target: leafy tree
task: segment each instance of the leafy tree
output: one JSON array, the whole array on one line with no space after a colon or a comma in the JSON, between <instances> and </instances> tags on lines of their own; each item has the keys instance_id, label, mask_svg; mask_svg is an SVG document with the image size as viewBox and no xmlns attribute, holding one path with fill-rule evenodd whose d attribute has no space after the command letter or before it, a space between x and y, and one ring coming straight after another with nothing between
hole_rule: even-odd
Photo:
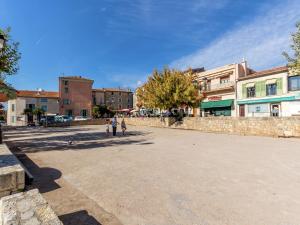
<instances>
[{"instance_id":1,"label":"leafy tree","mask_svg":"<svg viewBox=\"0 0 300 225\"><path fill-rule=\"evenodd\" d=\"M36 109L32 110L32 114L37 116L37 118L38 122L40 122L41 116L45 114L45 110L41 108L34 108Z\"/></svg>"},{"instance_id":2,"label":"leafy tree","mask_svg":"<svg viewBox=\"0 0 300 225\"><path fill-rule=\"evenodd\" d=\"M0 28L0 33L5 37L6 41L2 49L0 49L0 93L4 93L6 95L10 98L14 97L16 92L14 88L9 84L6 81L6 77L10 75L13 75L17 73L19 68L18 63L21 57L21 55L19 52L19 43L12 40L10 34L9 36L10 30L10 28L6 28L8 29L2 30Z\"/></svg>"},{"instance_id":3,"label":"leafy tree","mask_svg":"<svg viewBox=\"0 0 300 225\"><path fill-rule=\"evenodd\" d=\"M108 116L112 114L111 110L109 110L107 106L103 105L97 105L93 107L92 110L92 114L94 118L103 118L105 114Z\"/></svg>"},{"instance_id":4,"label":"leafy tree","mask_svg":"<svg viewBox=\"0 0 300 225\"><path fill-rule=\"evenodd\" d=\"M283 52L283 54L286 58L288 62L288 66L290 70L291 73L295 74L299 74L300 72L300 23L299 21L296 25L297 31L294 33L292 35L293 45L292 43L291 47L293 50L294 51L293 56L290 56L287 52Z\"/></svg>"},{"instance_id":5,"label":"leafy tree","mask_svg":"<svg viewBox=\"0 0 300 225\"><path fill-rule=\"evenodd\" d=\"M155 70L146 83L137 90L137 96L139 100L145 107L150 108L168 109L169 110L185 105L185 106L194 107L198 104L200 99L199 97L197 86L193 84L193 76L191 72L184 73L184 72L174 69L164 68L164 70L160 72Z\"/></svg>"}]
</instances>

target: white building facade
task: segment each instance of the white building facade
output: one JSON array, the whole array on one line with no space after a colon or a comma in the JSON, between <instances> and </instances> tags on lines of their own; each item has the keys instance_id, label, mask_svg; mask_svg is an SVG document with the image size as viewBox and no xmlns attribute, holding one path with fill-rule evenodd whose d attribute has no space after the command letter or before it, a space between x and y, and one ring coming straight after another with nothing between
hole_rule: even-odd
<instances>
[{"instance_id":1,"label":"white building facade","mask_svg":"<svg viewBox=\"0 0 300 225\"><path fill-rule=\"evenodd\" d=\"M288 67L278 67L272 69L250 74L247 76L239 78L237 84L237 93L238 115L241 117L271 117L269 116L279 117L300 116L300 75L292 75L288 73Z\"/></svg>"},{"instance_id":2,"label":"white building facade","mask_svg":"<svg viewBox=\"0 0 300 225\"><path fill-rule=\"evenodd\" d=\"M59 109L58 92L38 91L25 91L19 90L15 99L8 100L7 109L7 124L11 126L26 126L30 122L37 122L36 116L29 116L24 114L24 110L27 109L33 110L37 108L43 109L47 115L54 114L59 114Z\"/></svg>"}]
</instances>

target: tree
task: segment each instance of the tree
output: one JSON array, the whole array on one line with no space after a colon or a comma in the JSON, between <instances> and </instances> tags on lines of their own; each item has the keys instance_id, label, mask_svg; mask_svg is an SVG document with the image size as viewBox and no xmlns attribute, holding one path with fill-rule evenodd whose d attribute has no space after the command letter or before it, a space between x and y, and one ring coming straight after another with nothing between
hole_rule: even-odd
<instances>
[{"instance_id":1,"label":"tree","mask_svg":"<svg viewBox=\"0 0 300 225\"><path fill-rule=\"evenodd\" d=\"M137 92L137 96L139 100L145 107L150 108L168 109L177 108L184 105L184 106L195 107L199 101L199 96L197 86L193 84L193 78L192 73L189 72L185 73L181 71L173 69L165 68L160 72L156 70L153 73L148 79L148 81L142 86L138 88Z\"/></svg>"},{"instance_id":2,"label":"tree","mask_svg":"<svg viewBox=\"0 0 300 225\"><path fill-rule=\"evenodd\" d=\"M103 105L97 105L93 107L92 110L92 114L93 118L103 118L105 114L108 116L112 114L111 110L109 110L107 106Z\"/></svg>"},{"instance_id":3,"label":"tree","mask_svg":"<svg viewBox=\"0 0 300 225\"><path fill-rule=\"evenodd\" d=\"M37 118L38 122L40 122L41 116L45 114L45 110L41 108L34 108L36 109L32 110L32 114L37 116Z\"/></svg>"},{"instance_id":4,"label":"tree","mask_svg":"<svg viewBox=\"0 0 300 225\"><path fill-rule=\"evenodd\" d=\"M293 44L291 44L291 47L293 50L294 51L293 56L290 56L287 52L283 52L283 54L286 58L288 62L288 66L290 70L291 73L295 74L299 74L300 72L300 23L299 21L296 25L297 31L294 33L292 35Z\"/></svg>"},{"instance_id":5,"label":"tree","mask_svg":"<svg viewBox=\"0 0 300 225\"><path fill-rule=\"evenodd\" d=\"M0 49L0 93L2 93L6 95L10 98L14 97L16 92L14 88L9 84L6 81L7 76L13 75L17 73L19 69L18 63L21 57L21 55L19 52L19 43L12 40L10 35L9 35L11 28L6 28L8 29L2 30L0 28L0 33L5 37L6 41L2 49Z\"/></svg>"}]
</instances>

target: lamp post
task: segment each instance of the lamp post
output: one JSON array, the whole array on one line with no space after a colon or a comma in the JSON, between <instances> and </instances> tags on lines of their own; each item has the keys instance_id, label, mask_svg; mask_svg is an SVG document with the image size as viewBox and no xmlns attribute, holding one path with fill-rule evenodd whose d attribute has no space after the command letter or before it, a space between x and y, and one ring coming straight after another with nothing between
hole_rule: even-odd
<instances>
[{"instance_id":1,"label":"lamp post","mask_svg":"<svg viewBox=\"0 0 300 225\"><path fill-rule=\"evenodd\" d=\"M6 41L6 39L3 33L0 31L0 54L2 54L2 50L4 47L4 45ZM2 125L0 122L0 143L1 145L3 141L2 138Z\"/></svg>"}]
</instances>

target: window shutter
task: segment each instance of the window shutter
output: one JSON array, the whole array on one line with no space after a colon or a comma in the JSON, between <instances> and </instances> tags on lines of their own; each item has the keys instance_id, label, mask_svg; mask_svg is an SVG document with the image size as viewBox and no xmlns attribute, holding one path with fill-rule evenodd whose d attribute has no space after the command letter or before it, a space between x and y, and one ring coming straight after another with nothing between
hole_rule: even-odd
<instances>
[{"instance_id":1,"label":"window shutter","mask_svg":"<svg viewBox=\"0 0 300 225\"><path fill-rule=\"evenodd\" d=\"M261 82L255 82L255 96L257 97L261 97Z\"/></svg>"},{"instance_id":2,"label":"window shutter","mask_svg":"<svg viewBox=\"0 0 300 225\"><path fill-rule=\"evenodd\" d=\"M265 97L266 95L266 82L265 81L261 81L261 97Z\"/></svg>"},{"instance_id":3,"label":"window shutter","mask_svg":"<svg viewBox=\"0 0 300 225\"><path fill-rule=\"evenodd\" d=\"M246 88L246 84L243 84L242 87L242 98L246 98L247 96L246 92L247 92Z\"/></svg>"},{"instance_id":4,"label":"window shutter","mask_svg":"<svg viewBox=\"0 0 300 225\"><path fill-rule=\"evenodd\" d=\"M280 95L284 92L283 91L282 78L279 78L279 80L278 78L276 82L277 86L277 94Z\"/></svg>"}]
</instances>

